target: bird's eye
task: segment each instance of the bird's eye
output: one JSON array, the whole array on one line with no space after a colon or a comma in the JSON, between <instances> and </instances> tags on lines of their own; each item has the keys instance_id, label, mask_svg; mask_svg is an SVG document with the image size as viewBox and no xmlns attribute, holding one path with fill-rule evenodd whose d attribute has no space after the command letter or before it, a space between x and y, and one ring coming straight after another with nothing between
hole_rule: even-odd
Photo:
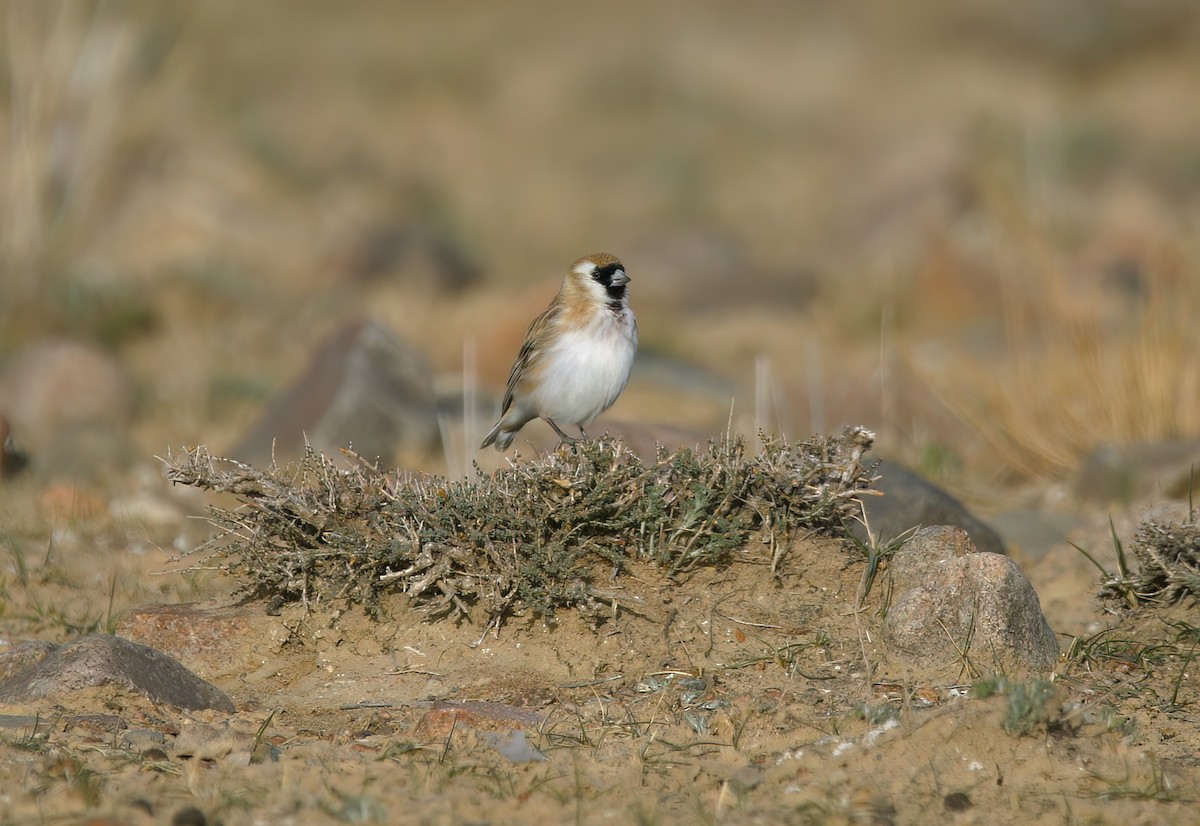
<instances>
[{"instance_id":1,"label":"bird's eye","mask_svg":"<svg viewBox=\"0 0 1200 826\"><path fill-rule=\"evenodd\" d=\"M594 280L607 287L611 284L613 278L616 272L620 270L620 264L614 263L594 267L591 276Z\"/></svg>"}]
</instances>

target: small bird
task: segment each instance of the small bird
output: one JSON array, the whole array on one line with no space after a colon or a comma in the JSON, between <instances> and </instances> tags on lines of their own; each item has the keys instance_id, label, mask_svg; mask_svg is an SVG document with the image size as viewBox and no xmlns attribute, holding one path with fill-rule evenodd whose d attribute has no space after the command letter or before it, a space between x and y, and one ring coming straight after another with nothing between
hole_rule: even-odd
<instances>
[{"instance_id":1,"label":"small bird","mask_svg":"<svg viewBox=\"0 0 1200 826\"><path fill-rule=\"evenodd\" d=\"M8 422L4 417L0 415L0 479L15 475L26 468L28 461L28 456L18 448L12 436Z\"/></svg>"},{"instance_id":2,"label":"small bird","mask_svg":"<svg viewBox=\"0 0 1200 826\"><path fill-rule=\"evenodd\" d=\"M482 441L481 449L493 444L499 452L508 448L523 425L536 418L545 419L565 443L578 441L563 432L558 423L577 426L584 440L588 437L583 428L614 403L627 384L637 346L638 334L636 320L628 302L627 285L630 281L620 261L610 254L600 253L579 258L571 267L551 305L532 322L509 376L500 419Z\"/></svg>"}]
</instances>

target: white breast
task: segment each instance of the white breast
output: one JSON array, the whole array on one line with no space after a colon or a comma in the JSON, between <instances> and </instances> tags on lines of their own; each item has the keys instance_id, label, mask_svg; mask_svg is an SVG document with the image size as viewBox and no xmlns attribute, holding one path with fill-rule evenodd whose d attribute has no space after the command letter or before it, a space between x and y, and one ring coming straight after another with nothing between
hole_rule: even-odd
<instances>
[{"instance_id":1,"label":"white breast","mask_svg":"<svg viewBox=\"0 0 1200 826\"><path fill-rule=\"evenodd\" d=\"M619 317L608 311L598 314L594 322L582 328L562 333L543 363L539 386L530 398L541 416L552 419L560 425L585 426L615 402L627 383L637 346L637 331L632 312L627 309Z\"/></svg>"}]
</instances>

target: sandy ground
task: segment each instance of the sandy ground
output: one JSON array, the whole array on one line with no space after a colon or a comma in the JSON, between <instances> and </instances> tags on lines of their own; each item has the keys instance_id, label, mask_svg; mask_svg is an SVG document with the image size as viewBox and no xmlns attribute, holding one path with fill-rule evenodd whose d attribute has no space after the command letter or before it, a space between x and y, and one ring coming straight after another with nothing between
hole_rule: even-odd
<instances>
[{"instance_id":1,"label":"sandy ground","mask_svg":"<svg viewBox=\"0 0 1200 826\"><path fill-rule=\"evenodd\" d=\"M186 444L227 451L306 363L317 343L351 319L373 316L425 353L442 397L477 391L480 421L452 421L445 449L401 451L402 466L461 474L523 334L571 259L598 248L619 252L630 270L644 356L613 418L701 434L779 430L794 438L858 423L879 431L877 447L942 484L987 517L1016 507L1070 518L1070 539L1113 569L1111 529L1128 543L1140 511L1074 498L1081 458L1099 444L1200 437L1197 307L1197 17L1184 2L748 4L357 4L354 13L292 0L280 4L12 3L3 16L5 101L0 111L0 358L64 337L96 347L118 377L80 393L52 382L17 437L51 469L0 482L0 644L117 631L157 644L231 695L238 714L183 713L103 688L0 715L0 823L1054 823L1190 823L1199 797L1195 606L1117 615L1097 603L1098 571L1060 536L1035 552L1012 552L1035 585L1064 650L1042 703L1013 702L1028 674L988 697L972 696L979 665L955 660L925 674L888 659L876 644L884 582L855 610L863 564L833 539L800 542L775 580L753 542L734 565L670 583L650 568L613 582L624 608L594 628L567 611L554 625L519 617L492 634L473 624L427 623L397 599L378 621L328 606L269 615L263 603L236 604L237 584L181 555L209 535L201 494L167 488L154 456ZM203 646L154 630L139 606L193 604L230 611L193 624L214 630ZM395 248L374 271L367 253L394 238L437 238L477 267L467 282L425 241ZM104 390L116 401L84 429L69 417ZM1137 508L1164 504L1155 490Z\"/></svg>"},{"instance_id":2,"label":"sandy ground","mask_svg":"<svg viewBox=\"0 0 1200 826\"><path fill-rule=\"evenodd\" d=\"M1086 620L1106 634L1062 639L1065 652L1042 699L1028 707L1013 701L1013 686L982 698L986 665L957 659L923 672L886 655L877 642L886 575L856 612L863 565L835 540L809 539L792 548L776 581L753 542L728 569L701 571L679 583L646 566L612 583L619 609L594 628L569 611L552 624L521 617L488 634L470 623L426 622L399 597L383 602L381 619L291 606L271 617L262 603L231 605L227 596L199 604L185 623L166 624L137 609L113 618L117 632L166 650L230 694L239 713L182 713L109 688L88 691L34 708L8 707L3 742L5 824L90 816L97 822L155 823L195 806L210 823L716 822L911 823L925 822L1187 823L1196 794L1195 694L1184 610L1122 619L1101 614L1090 598L1096 580L1074 575L1073 616L1049 616L1054 627ZM8 585L20 604L22 593L60 600L69 612L83 584L34 564L30 591ZM90 546L100 577L161 572L160 563ZM233 585L210 573L196 581L197 594L226 592ZM1066 578L1053 553L1031 572L1061 582ZM27 625L35 611L28 604L9 615L7 625ZM1014 684L1032 685L1030 675L1010 675Z\"/></svg>"}]
</instances>

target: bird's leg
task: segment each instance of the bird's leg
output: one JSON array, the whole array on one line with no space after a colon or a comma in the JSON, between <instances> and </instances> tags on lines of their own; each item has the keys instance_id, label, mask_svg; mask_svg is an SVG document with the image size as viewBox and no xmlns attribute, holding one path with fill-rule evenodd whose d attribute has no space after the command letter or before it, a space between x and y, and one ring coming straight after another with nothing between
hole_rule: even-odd
<instances>
[{"instance_id":1,"label":"bird's leg","mask_svg":"<svg viewBox=\"0 0 1200 826\"><path fill-rule=\"evenodd\" d=\"M589 438L586 432L582 426L578 426L581 434L582 441L589 441Z\"/></svg>"},{"instance_id":2,"label":"bird's leg","mask_svg":"<svg viewBox=\"0 0 1200 826\"><path fill-rule=\"evenodd\" d=\"M578 439L568 436L552 419L546 418L546 420L559 436L561 440L560 444L574 444L578 442Z\"/></svg>"}]
</instances>

